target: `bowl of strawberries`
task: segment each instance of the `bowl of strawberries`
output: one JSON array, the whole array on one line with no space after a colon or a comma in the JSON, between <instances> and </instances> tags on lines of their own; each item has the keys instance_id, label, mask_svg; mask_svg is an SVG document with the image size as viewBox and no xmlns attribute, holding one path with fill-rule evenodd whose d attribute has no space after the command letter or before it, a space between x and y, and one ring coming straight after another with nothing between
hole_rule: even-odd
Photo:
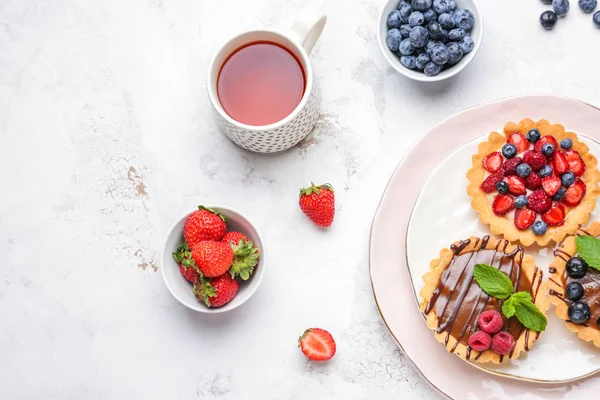
<instances>
[{"instance_id":1,"label":"bowl of strawberries","mask_svg":"<svg viewBox=\"0 0 600 400\"><path fill-rule=\"evenodd\" d=\"M231 310L246 302L256 291L262 279L264 272L265 255L260 234L248 218L238 211L224 206L202 206L176 221L166 237L162 255L162 273L166 286L174 297L183 305L193 310L204 313L219 313Z\"/></svg>"}]
</instances>

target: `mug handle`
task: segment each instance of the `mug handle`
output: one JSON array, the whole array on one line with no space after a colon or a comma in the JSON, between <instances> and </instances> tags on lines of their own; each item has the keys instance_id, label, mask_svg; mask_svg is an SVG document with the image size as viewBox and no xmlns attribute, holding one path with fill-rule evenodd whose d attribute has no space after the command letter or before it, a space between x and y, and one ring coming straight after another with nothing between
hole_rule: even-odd
<instances>
[{"instance_id":1,"label":"mug handle","mask_svg":"<svg viewBox=\"0 0 600 400\"><path fill-rule=\"evenodd\" d=\"M313 14L302 17L295 22L292 27L292 31L295 39L305 50L309 55L313 48L324 28L328 17L324 14Z\"/></svg>"}]
</instances>

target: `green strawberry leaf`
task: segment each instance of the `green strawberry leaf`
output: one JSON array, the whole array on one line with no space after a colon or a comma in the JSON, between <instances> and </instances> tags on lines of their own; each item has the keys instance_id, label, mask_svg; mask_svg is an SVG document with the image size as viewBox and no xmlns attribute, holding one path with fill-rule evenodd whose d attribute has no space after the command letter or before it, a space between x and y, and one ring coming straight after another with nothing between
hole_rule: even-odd
<instances>
[{"instance_id":1,"label":"green strawberry leaf","mask_svg":"<svg viewBox=\"0 0 600 400\"><path fill-rule=\"evenodd\" d=\"M476 281L485 293L493 297L500 299L506 299L514 292L513 283L506 274L491 266L484 264L475 264L473 275Z\"/></svg>"},{"instance_id":2,"label":"green strawberry leaf","mask_svg":"<svg viewBox=\"0 0 600 400\"><path fill-rule=\"evenodd\" d=\"M258 263L259 256L260 256L258 247L254 245L252 241L246 241L241 238L237 245L231 244L230 245L234 253L234 260L229 270L229 271L233 279L234 278L239 275L242 280L248 280L253 272L255 267Z\"/></svg>"},{"instance_id":3,"label":"green strawberry leaf","mask_svg":"<svg viewBox=\"0 0 600 400\"><path fill-rule=\"evenodd\" d=\"M577 236L575 239L578 255L591 267L595 269L600 271L600 241L598 238L591 236Z\"/></svg>"}]
</instances>

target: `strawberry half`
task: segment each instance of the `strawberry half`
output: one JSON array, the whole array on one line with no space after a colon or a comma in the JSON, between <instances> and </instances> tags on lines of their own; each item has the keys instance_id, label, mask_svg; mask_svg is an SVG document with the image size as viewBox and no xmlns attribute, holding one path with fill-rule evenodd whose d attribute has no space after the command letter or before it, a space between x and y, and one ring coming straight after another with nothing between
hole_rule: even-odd
<instances>
[{"instance_id":1,"label":"strawberry half","mask_svg":"<svg viewBox=\"0 0 600 400\"><path fill-rule=\"evenodd\" d=\"M325 330L320 328L310 328L312 329L307 329L299 339L299 346L304 354L309 360L318 361L323 361L331 359L334 355L336 351L336 344L331 334Z\"/></svg>"},{"instance_id":2,"label":"strawberry half","mask_svg":"<svg viewBox=\"0 0 600 400\"><path fill-rule=\"evenodd\" d=\"M504 194L497 194L494 198L492 205L493 212L498 216L502 216L506 214L511 211L514 207L514 200L512 196Z\"/></svg>"},{"instance_id":3,"label":"strawberry half","mask_svg":"<svg viewBox=\"0 0 600 400\"><path fill-rule=\"evenodd\" d=\"M569 171L570 167L566 157L564 153L560 151L555 151L552 162L553 166L553 169L556 174L561 175Z\"/></svg>"},{"instance_id":4,"label":"strawberry half","mask_svg":"<svg viewBox=\"0 0 600 400\"><path fill-rule=\"evenodd\" d=\"M485 170L491 173L497 172L501 169L504 159L500 152L493 152L486 156L483 161L483 166Z\"/></svg>"},{"instance_id":5,"label":"strawberry half","mask_svg":"<svg viewBox=\"0 0 600 400\"><path fill-rule=\"evenodd\" d=\"M529 150L524 153L523 157L523 161L528 164L529 164L533 171L539 171L546 163L546 159L544 155L539 151L533 150Z\"/></svg>"},{"instance_id":6,"label":"strawberry half","mask_svg":"<svg viewBox=\"0 0 600 400\"><path fill-rule=\"evenodd\" d=\"M540 188L542 183L541 178L539 174L535 172L532 172L525 180L525 184L527 189L532 190L536 190Z\"/></svg>"},{"instance_id":7,"label":"strawberry half","mask_svg":"<svg viewBox=\"0 0 600 400\"><path fill-rule=\"evenodd\" d=\"M536 190L527 197L528 201L528 207L534 211L538 213L542 214L548 211L552 207L552 202L551 198L547 196L544 190Z\"/></svg>"},{"instance_id":8,"label":"strawberry half","mask_svg":"<svg viewBox=\"0 0 600 400\"><path fill-rule=\"evenodd\" d=\"M565 157L569 165L570 171L574 173L578 177L584 174L586 166L578 152L574 150L570 150L565 152L564 153Z\"/></svg>"},{"instance_id":9,"label":"strawberry half","mask_svg":"<svg viewBox=\"0 0 600 400\"><path fill-rule=\"evenodd\" d=\"M558 148L558 144L556 140L553 136L549 135L545 135L547 136L542 136L536 143L534 146L534 149L541 152L541 150L542 146L546 143L551 143L554 147L556 151Z\"/></svg>"},{"instance_id":10,"label":"strawberry half","mask_svg":"<svg viewBox=\"0 0 600 400\"><path fill-rule=\"evenodd\" d=\"M553 196L560 189L561 185L562 185L561 180L558 176L554 175L552 175L542 179L542 186L544 190L548 196Z\"/></svg>"},{"instance_id":11,"label":"strawberry half","mask_svg":"<svg viewBox=\"0 0 600 400\"><path fill-rule=\"evenodd\" d=\"M523 163L523 159L520 157L514 157L514 158L506 160L503 165L502 168L503 171L506 176L513 175L517 174L516 173L516 169L519 165Z\"/></svg>"},{"instance_id":12,"label":"strawberry half","mask_svg":"<svg viewBox=\"0 0 600 400\"><path fill-rule=\"evenodd\" d=\"M516 195L521 195L526 193L525 181L522 178L515 175L511 175L506 178L506 182L508 183L510 193Z\"/></svg>"},{"instance_id":13,"label":"strawberry half","mask_svg":"<svg viewBox=\"0 0 600 400\"><path fill-rule=\"evenodd\" d=\"M501 181L504 177L504 173L503 171L499 171L489 175L480 186L481 190L485 192L486 193L490 193L496 190L496 183Z\"/></svg>"},{"instance_id":14,"label":"strawberry half","mask_svg":"<svg viewBox=\"0 0 600 400\"><path fill-rule=\"evenodd\" d=\"M548 226L559 226L563 225L565 217L565 209L562 204L558 204L553 207L547 212L542 216L543 221L547 223Z\"/></svg>"},{"instance_id":15,"label":"strawberry half","mask_svg":"<svg viewBox=\"0 0 600 400\"><path fill-rule=\"evenodd\" d=\"M537 214L536 212L530 209L524 208L526 209L517 209L514 216L514 224L516 228L520 230L524 230L530 227L534 222L536 218Z\"/></svg>"},{"instance_id":16,"label":"strawberry half","mask_svg":"<svg viewBox=\"0 0 600 400\"><path fill-rule=\"evenodd\" d=\"M561 201L568 206L573 207L579 205L582 199L586 193L586 186L584 182L580 179L576 179L573 185L566 190L565 195Z\"/></svg>"},{"instance_id":17,"label":"strawberry half","mask_svg":"<svg viewBox=\"0 0 600 400\"><path fill-rule=\"evenodd\" d=\"M510 143L515 145L517 149L517 154L521 153L529 149L530 145L526 138L523 134L519 133L513 133L508 137L506 143Z\"/></svg>"}]
</instances>

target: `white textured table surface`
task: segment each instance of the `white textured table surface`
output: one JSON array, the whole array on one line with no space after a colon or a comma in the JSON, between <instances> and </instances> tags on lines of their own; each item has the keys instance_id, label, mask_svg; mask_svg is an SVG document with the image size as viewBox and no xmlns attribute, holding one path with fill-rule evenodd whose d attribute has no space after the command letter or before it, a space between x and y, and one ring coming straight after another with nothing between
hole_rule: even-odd
<instances>
[{"instance_id":1,"label":"white textured table surface","mask_svg":"<svg viewBox=\"0 0 600 400\"><path fill-rule=\"evenodd\" d=\"M544 6L537 0L480 1L486 21L484 44L474 63L452 81L427 85L407 81L387 66L376 44L375 23L381 0L227 0L1 0L0 5L0 382L1 399L414 399L438 397L400 353L382 323L373 301L368 272L368 244L370 223L389 176L407 149L436 123L466 107L516 94L555 93L599 104L600 34L572 0L571 13L553 32L544 32L536 21ZM248 154L221 135L212 119L205 89L207 61L219 44L240 29L262 26L285 26L309 4L328 13L329 23L311 57L323 91L322 115L312 138L290 151L272 156ZM246 305L226 315L204 316L189 311L174 301L161 280L158 258L164 234L174 219L201 203L224 203L248 213L263 231L269 253L268 271L258 292ZM333 227L324 233L310 225L297 207L297 189L311 181L332 183L337 189L337 216ZM296 338L310 325L329 329L338 341L338 353L330 363L309 364L296 347Z\"/></svg>"}]
</instances>

